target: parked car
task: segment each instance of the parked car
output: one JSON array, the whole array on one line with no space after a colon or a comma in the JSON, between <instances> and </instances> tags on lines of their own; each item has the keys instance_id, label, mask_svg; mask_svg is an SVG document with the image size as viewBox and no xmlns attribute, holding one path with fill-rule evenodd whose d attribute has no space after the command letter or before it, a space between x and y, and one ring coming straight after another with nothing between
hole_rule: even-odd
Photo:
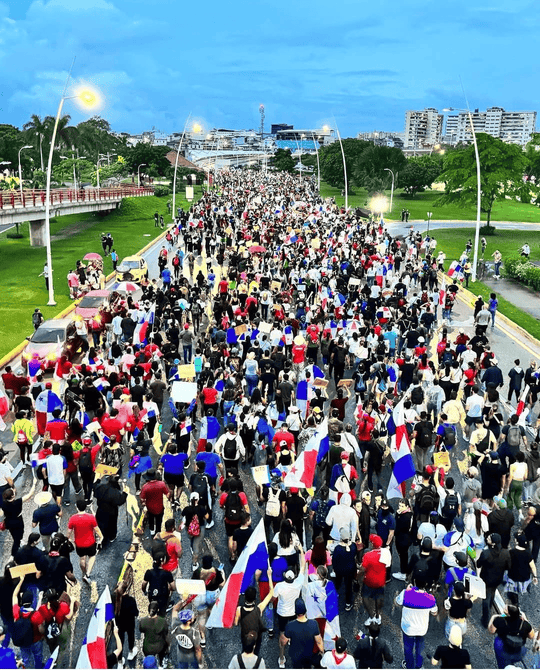
<instances>
[{"instance_id":1,"label":"parked car","mask_svg":"<svg viewBox=\"0 0 540 670\"><path fill-rule=\"evenodd\" d=\"M27 367L28 363L36 353L43 371L54 368L59 357L65 355L71 361L82 348L84 343L82 338L77 334L74 321L68 317L61 319L52 319L44 321L29 339L28 343L22 352L21 361L24 367Z\"/></svg>"},{"instance_id":2,"label":"parked car","mask_svg":"<svg viewBox=\"0 0 540 670\"><path fill-rule=\"evenodd\" d=\"M116 280L120 282L123 281L131 281L138 282L142 279L148 277L148 266L145 260L137 256L130 256L123 259L120 265L117 266L116 273Z\"/></svg>"}]
</instances>

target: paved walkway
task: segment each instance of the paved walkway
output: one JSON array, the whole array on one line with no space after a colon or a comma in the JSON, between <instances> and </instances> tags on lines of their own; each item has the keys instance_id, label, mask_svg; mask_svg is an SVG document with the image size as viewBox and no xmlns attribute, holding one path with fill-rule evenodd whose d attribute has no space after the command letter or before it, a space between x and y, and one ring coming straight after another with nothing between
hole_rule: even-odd
<instances>
[{"instance_id":1,"label":"paved walkway","mask_svg":"<svg viewBox=\"0 0 540 670\"><path fill-rule=\"evenodd\" d=\"M493 289L495 293L512 303L516 307L531 315L535 318L540 320L540 293L509 278L503 278L496 280L492 277L482 279L483 283Z\"/></svg>"}]
</instances>

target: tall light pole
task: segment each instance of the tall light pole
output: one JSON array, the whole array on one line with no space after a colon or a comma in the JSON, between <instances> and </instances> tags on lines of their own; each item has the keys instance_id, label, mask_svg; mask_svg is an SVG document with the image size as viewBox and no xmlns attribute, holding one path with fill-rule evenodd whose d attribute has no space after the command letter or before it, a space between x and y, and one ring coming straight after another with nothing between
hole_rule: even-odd
<instances>
[{"instance_id":1,"label":"tall light pole","mask_svg":"<svg viewBox=\"0 0 540 670\"><path fill-rule=\"evenodd\" d=\"M347 174L346 163L343 145L338 126L336 121L334 117L334 122L335 124L342 155L344 175L345 191L345 206L346 212L348 209L348 185Z\"/></svg>"},{"instance_id":2,"label":"tall light pole","mask_svg":"<svg viewBox=\"0 0 540 670\"><path fill-rule=\"evenodd\" d=\"M430 226L430 222L433 214L431 213L433 212L427 212L428 221L427 234L429 237Z\"/></svg>"},{"instance_id":3,"label":"tall light pole","mask_svg":"<svg viewBox=\"0 0 540 670\"><path fill-rule=\"evenodd\" d=\"M472 281L475 282L477 275L478 251L481 220L481 174L480 161L476 135L471 112L469 108L465 109L455 108L446 108L442 111L460 111L468 113L469 122L470 122L476 162L477 182L477 214L475 234L474 251L472 271Z\"/></svg>"},{"instance_id":4,"label":"tall light pole","mask_svg":"<svg viewBox=\"0 0 540 670\"><path fill-rule=\"evenodd\" d=\"M138 187L140 187L140 168L147 165L148 164L140 164L138 167Z\"/></svg>"},{"instance_id":5,"label":"tall light pole","mask_svg":"<svg viewBox=\"0 0 540 670\"><path fill-rule=\"evenodd\" d=\"M318 143L315 138L315 137L312 130L311 132L312 136L316 153L317 162L318 178L318 191L320 194L320 164L319 160Z\"/></svg>"},{"instance_id":6,"label":"tall light pole","mask_svg":"<svg viewBox=\"0 0 540 670\"><path fill-rule=\"evenodd\" d=\"M21 203L22 201L22 196L23 192L22 183L22 178L21 157L21 151L25 149L29 149L34 148L30 145L25 145L20 148L18 152L18 160L19 178L19 182L21 198Z\"/></svg>"},{"instance_id":7,"label":"tall light pole","mask_svg":"<svg viewBox=\"0 0 540 670\"><path fill-rule=\"evenodd\" d=\"M393 202L393 194L394 190L395 178L394 172L390 169L385 167L384 171L388 171L391 173L392 177L391 191L390 206L390 215L391 217Z\"/></svg>"},{"instance_id":8,"label":"tall light pole","mask_svg":"<svg viewBox=\"0 0 540 670\"><path fill-rule=\"evenodd\" d=\"M43 157L42 146L43 134L41 133L36 133L36 135L39 135L39 147L40 153L41 167L41 171L44 172L44 166Z\"/></svg>"}]
</instances>

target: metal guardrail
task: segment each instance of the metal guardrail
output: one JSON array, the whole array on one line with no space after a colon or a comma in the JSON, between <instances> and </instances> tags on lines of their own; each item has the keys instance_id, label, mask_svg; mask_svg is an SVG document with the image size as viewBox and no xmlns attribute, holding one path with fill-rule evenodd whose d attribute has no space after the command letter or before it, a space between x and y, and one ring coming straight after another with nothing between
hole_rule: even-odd
<instances>
[{"instance_id":1,"label":"metal guardrail","mask_svg":"<svg viewBox=\"0 0 540 670\"><path fill-rule=\"evenodd\" d=\"M149 196L154 194L154 187L134 187L124 186L124 187L92 189L54 189L50 191L50 205L56 205L98 202L117 199L125 197ZM0 192L0 210L9 210L45 207L46 201L46 190L40 190L17 190Z\"/></svg>"}]
</instances>

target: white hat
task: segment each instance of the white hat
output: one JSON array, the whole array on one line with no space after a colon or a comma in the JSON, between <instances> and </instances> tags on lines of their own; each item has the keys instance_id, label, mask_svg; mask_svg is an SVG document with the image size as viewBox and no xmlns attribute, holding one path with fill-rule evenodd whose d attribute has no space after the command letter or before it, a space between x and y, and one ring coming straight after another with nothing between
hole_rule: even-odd
<instances>
[{"instance_id":1,"label":"white hat","mask_svg":"<svg viewBox=\"0 0 540 670\"><path fill-rule=\"evenodd\" d=\"M48 504L53 498L52 493L49 491L42 491L36 495L34 499L35 504L39 507Z\"/></svg>"},{"instance_id":2,"label":"white hat","mask_svg":"<svg viewBox=\"0 0 540 670\"><path fill-rule=\"evenodd\" d=\"M299 408L296 406L291 406L290 405L289 410L291 413L295 413L299 412Z\"/></svg>"}]
</instances>

